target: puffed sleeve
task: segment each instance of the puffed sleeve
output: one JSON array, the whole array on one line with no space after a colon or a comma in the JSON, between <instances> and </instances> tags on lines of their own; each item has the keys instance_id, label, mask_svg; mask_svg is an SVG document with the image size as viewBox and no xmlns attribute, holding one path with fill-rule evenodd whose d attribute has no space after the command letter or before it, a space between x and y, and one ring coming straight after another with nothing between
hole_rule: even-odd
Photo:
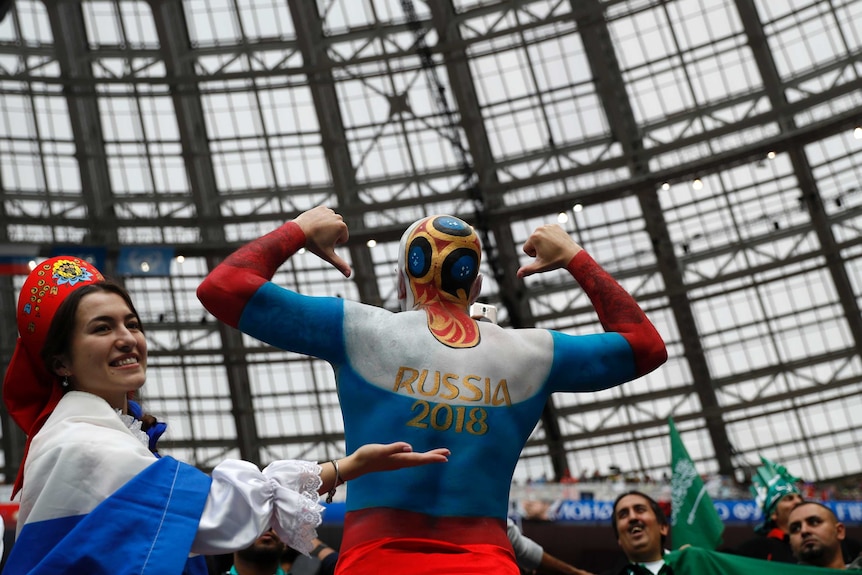
<instances>
[{"instance_id":1,"label":"puffed sleeve","mask_svg":"<svg viewBox=\"0 0 862 575\"><path fill-rule=\"evenodd\" d=\"M262 471L250 462L226 459L213 470L210 492L201 517L197 535L191 552L202 554L216 554L229 553L250 546L263 532L272 527L287 545L307 555L313 547L312 539L316 537L316 528L321 522L321 514L324 508L320 505L318 491L321 485L320 468L315 462L287 460L273 462Z\"/></svg>"}]
</instances>

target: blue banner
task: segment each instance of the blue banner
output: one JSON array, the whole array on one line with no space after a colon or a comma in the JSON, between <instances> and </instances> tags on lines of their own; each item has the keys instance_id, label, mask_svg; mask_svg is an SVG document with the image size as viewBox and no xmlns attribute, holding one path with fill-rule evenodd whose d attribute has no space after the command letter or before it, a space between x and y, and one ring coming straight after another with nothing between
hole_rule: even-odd
<instances>
[{"instance_id":1,"label":"blue banner","mask_svg":"<svg viewBox=\"0 0 862 575\"><path fill-rule=\"evenodd\" d=\"M613 501L573 500L561 500L553 505L548 513L548 518L553 521L558 521L592 523L605 523L611 520L613 509ZM719 516L724 523L731 524L745 524L756 525L762 521L762 514L756 503L752 500L714 500L713 503ZM829 501L824 503L828 507L835 513L839 521L847 525L862 525L862 501Z\"/></svg>"},{"instance_id":2,"label":"blue banner","mask_svg":"<svg viewBox=\"0 0 862 575\"><path fill-rule=\"evenodd\" d=\"M552 521L583 523L610 523L613 511L613 501L575 500L561 500L552 506L548 513L548 518ZM761 511L753 500L714 500L713 503L720 518L727 524L741 524L754 526L762 521ZM823 503L832 510L840 521L846 525L862 525L862 501L830 501ZM346 508L345 502L334 502L323 506L327 509L323 515L323 524L343 524Z\"/></svg>"},{"instance_id":3,"label":"blue banner","mask_svg":"<svg viewBox=\"0 0 862 575\"><path fill-rule=\"evenodd\" d=\"M174 256L174 248L159 246L131 246L120 248L117 263L117 274L124 276L169 276L171 261Z\"/></svg>"},{"instance_id":4,"label":"blue banner","mask_svg":"<svg viewBox=\"0 0 862 575\"><path fill-rule=\"evenodd\" d=\"M65 245L57 245L53 246L49 257L60 256L73 256L84 260L94 265L98 270L104 274L106 269L107 249L103 246Z\"/></svg>"}]
</instances>

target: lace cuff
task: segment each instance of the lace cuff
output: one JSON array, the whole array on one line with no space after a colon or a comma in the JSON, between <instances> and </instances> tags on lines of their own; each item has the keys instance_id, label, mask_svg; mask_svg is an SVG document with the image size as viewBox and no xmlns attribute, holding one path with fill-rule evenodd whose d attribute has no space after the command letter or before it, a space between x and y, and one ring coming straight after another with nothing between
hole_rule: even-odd
<instances>
[{"instance_id":1,"label":"lace cuff","mask_svg":"<svg viewBox=\"0 0 862 575\"><path fill-rule=\"evenodd\" d=\"M317 537L316 528L321 524L324 507L320 504L318 491L322 483L320 466L313 462L293 460L275 461L262 471L273 490L274 515L272 525L279 537L290 547L308 556L313 547L313 539Z\"/></svg>"},{"instance_id":2,"label":"lace cuff","mask_svg":"<svg viewBox=\"0 0 862 575\"><path fill-rule=\"evenodd\" d=\"M147 433L142 430L142 422L131 415L125 414L119 409L114 409L115 412L123 423L136 438L145 446L149 447L149 437Z\"/></svg>"}]
</instances>

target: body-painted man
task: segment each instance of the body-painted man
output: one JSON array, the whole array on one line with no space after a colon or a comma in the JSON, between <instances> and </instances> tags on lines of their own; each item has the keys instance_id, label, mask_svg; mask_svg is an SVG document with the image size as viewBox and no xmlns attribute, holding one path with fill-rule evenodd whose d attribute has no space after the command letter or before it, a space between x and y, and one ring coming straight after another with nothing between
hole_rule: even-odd
<instances>
[{"instance_id":1,"label":"body-painted man","mask_svg":"<svg viewBox=\"0 0 862 575\"><path fill-rule=\"evenodd\" d=\"M206 278L197 294L215 317L271 345L327 360L335 369L348 453L364 442L402 436L418 449L444 445L453 451L446 468L401 470L370 481L359 479L349 485L339 573L518 573L505 529L509 487L520 452L538 420L549 395L556 391L587 392L609 388L643 375L661 365L667 358L665 343L631 296L557 225L540 226L524 244L524 252L534 259L518 271L519 277L561 268L568 269L590 298L606 332L577 336L541 329L509 329L472 319L467 311L480 292L480 242L471 226L453 216L433 216L417 221L403 234L399 249L399 313L334 297L311 297L278 286L270 281L278 267L303 246L349 276L351 267L335 253L335 247L349 239L347 227L339 214L320 206L234 252Z\"/></svg>"}]
</instances>

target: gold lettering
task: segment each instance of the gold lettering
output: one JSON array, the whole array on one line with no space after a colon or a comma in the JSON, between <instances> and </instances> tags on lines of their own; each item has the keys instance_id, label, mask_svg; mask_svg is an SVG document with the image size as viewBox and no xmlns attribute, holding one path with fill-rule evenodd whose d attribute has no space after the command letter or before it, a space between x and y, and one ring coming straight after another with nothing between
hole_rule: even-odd
<instances>
[{"instance_id":1,"label":"gold lettering","mask_svg":"<svg viewBox=\"0 0 862 575\"><path fill-rule=\"evenodd\" d=\"M482 435L486 434L488 430L487 417L487 412L482 408L472 408L469 415L469 419L466 426L467 432L476 435Z\"/></svg>"},{"instance_id":2,"label":"gold lettering","mask_svg":"<svg viewBox=\"0 0 862 575\"><path fill-rule=\"evenodd\" d=\"M434 386L430 391L426 392L424 388L424 385L428 375L428 370L423 370L418 384L418 390L420 394L427 396L434 396L438 393L440 386L440 372L434 372Z\"/></svg>"},{"instance_id":3,"label":"gold lettering","mask_svg":"<svg viewBox=\"0 0 862 575\"><path fill-rule=\"evenodd\" d=\"M453 400L459 396L460 391L453 381L457 382L458 376L455 374L448 373L443 376L442 382L446 389L450 393L446 394L441 394L441 398L448 400Z\"/></svg>"},{"instance_id":4,"label":"gold lettering","mask_svg":"<svg viewBox=\"0 0 862 575\"><path fill-rule=\"evenodd\" d=\"M502 379L497 385L494 394L492 405L497 406L505 403L505 405L510 406L512 405L508 390L507 383L506 379Z\"/></svg>"},{"instance_id":5,"label":"gold lettering","mask_svg":"<svg viewBox=\"0 0 862 575\"><path fill-rule=\"evenodd\" d=\"M429 402L422 400L417 400L411 407L411 411L418 411L418 414L411 419L411 420L405 425L424 429L428 427L427 423L423 421L428 415L430 408Z\"/></svg>"},{"instance_id":6,"label":"gold lettering","mask_svg":"<svg viewBox=\"0 0 862 575\"><path fill-rule=\"evenodd\" d=\"M419 374L418 370L411 368L402 366L399 369L394 386L393 391L397 392L402 388L406 389L410 395L415 395L412 385L417 378Z\"/></svg>"},{"instance_id":7,"label":"gold lettering","mask_svg":"<svg viewBox=\"0 0 862 575\"><path fill-rule=\"evenodd\" d=\"M465 413L468 409L463 406L457 406L453 409L449 404L441 403L433 403L423 400L416 400L409 411L417 413L405 425L422 429L430 427L438 431L448 431L453 428L453 419L455 424L453 429L457 433L466 432L473 435L485 435L488 431L487 413L484 408L478 407L470 408L465 423Z\"/></svg>"},{"instance_id":8,"label":"gold lettering","mask_svg":"<svg viewBox=\"0 0 862 575\"><path fill-rule=\"evenodd\" d=\"M473 402L482 400L482 391L479 387L472 383L472 381L478 381L481 379L480 376L472 375L468 375L464 377L463 382L464 386L470 391L474 393L473 397L466 397L462 398L466 401L471 401Z\"/></svg>"},{"instance_id":9,"label":"gold lettering","mask_svg":"<svg viewBox=\"0 0 862 575\"><path fill-rule=\"evenodd\" d=\"M512 402L506 379L500 379L495 385L491 378L473 374L461 376L455 373L400 366L395 377L393 391L402 393L406 395L420 395L431 398L436 397L442 400L451 401L458 399L462 402L478 402L494 406L511 406Z\"/></svg>"},{"instance_id":10,"label":"gold lettering","mask_svg":"<svg viewBox=\"0 0 862 575\"><path fill-rule=\"evenodd\" d=\"M430 419L431 425L435 430L442 431L446 431L451 427L453 418L453 412L450 405L443 403L436 404L430 413ZM441 423L439 415L443 411L443 420Z\"/></svg>"}]
</instances>

